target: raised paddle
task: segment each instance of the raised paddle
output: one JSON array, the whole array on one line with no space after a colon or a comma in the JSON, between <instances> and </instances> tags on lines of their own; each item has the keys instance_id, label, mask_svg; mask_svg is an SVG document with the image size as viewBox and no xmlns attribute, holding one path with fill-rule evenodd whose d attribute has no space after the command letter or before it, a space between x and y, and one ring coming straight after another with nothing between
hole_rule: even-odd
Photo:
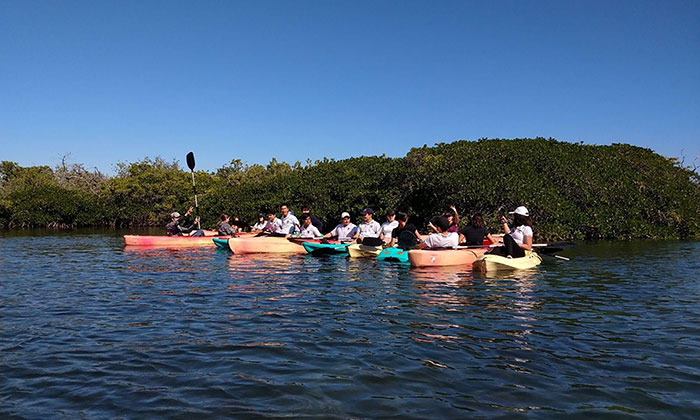
<instances>
[{"instance_id":1,"label":"raised paddle","mask_svg":"<svg viewBox=\"0 0 700 420\"><path fill-rule=\"evenodd\" d=\"M194 193L195 205L195 211L196 215L199 215L196 189L195 180L194 176L195 160L193 152L189 152L186 157L187 164L191 172L193 189ZM201 229L200 222L197 221L198 229Z\"/></svg>"}]
</instances>

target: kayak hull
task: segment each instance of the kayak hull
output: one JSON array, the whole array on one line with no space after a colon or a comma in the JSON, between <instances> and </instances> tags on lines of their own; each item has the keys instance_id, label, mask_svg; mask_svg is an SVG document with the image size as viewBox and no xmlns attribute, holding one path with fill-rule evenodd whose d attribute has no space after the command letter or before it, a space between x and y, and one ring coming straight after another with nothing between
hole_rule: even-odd
<instances>
[{"instance_id":1,"label":"kayak hull","mask_svg":"<svg viewBox=\"0 0 700 420\"><path fill-rule=\"evenodd\" d=\"M348 255L347 247L351 244L333 243L325 243L307 242L303 242L302 245L306 251L306 252L316 256L317 255Z\"/></svg>"},{"instance_id":2,"label":"kayak hull","mask_svg":"<svg viewBox=\"0 0 700 420\"><path fill-rule=\"evenodd\" d=\"M216 245L217 249L230 250L228 243L228 238L213 238L212 240L215 245Z\"/></svg>"},{"instance_id":3,"label":"kayak hull","mask_svg":"<svg viewBox=\"0 0 700 420\"><path fill-rule=\"evenodd\" d=\"M382 246L371 246L359 244L351 244L347 248L348 255L352 258L376 258L380 254L382 250Z\"/></svg>"},{"instance_id":4,"label":"kayak hull","mask_svg":"<svg viewBox=\"0 0 700 420\"><path fill-rule=\"evenodd\" d=\"M215 237L209 236L194 237L188 236L152 236L130 235L124 235L124 241L126 246L159 247L171 247L175 248L182 247L189 247L212 246L212 239ZM228 239L228 236L216 236L216 238L223 239Z\"/></svg>"},{"instance_id":5,"label":"kayak hull","mask_svg":"<svg viewBox=\"0 0 700 420\"><path fill-rule=\"evenodd\" d=\"M412 267L426 267L471 265L475 260L483 255L489 248L475 248L473 249L443 249L433 250L429 249L415 250L408 251L408 258Z\"/></svg>"},{"instance_id":6,"label":"kayak hull","mask_svg":"<svg viewBox=\"0 0 700 420\"><path fill-rule=\"evenodd\" d=\"M528 252L525 257L517 258L509 258L498 255L486 254L475 261L473 265L474 270L484 273L491 272L511 270L517 270L530 269L536 267L541 264L542 260L538 254L534 252Z\"/></svg>"},{"instance_id":7,"label":"kayak hull","mask_svg":"<svg viewBox=\"0 0 700 420\"><path fill-rule=\"evenodd\" d=\"M390 247L381 251L381 252L377 257L377 261L390 261L404 263L409 263L409 252L403 249L395 247Z\"/></svg>"},{"instance_id":8,"label":"kayak hull","mask_svg":"<svg viewBox=\"0 0 700 420\"><path fill-rule=\"evenodd\" d=\"M246 237L230 238L228 241L229 248L236 254L271 253L306 253L302 245L295 242L290 241L283 237L266 237Z\"/></svg>"}]
</instances>

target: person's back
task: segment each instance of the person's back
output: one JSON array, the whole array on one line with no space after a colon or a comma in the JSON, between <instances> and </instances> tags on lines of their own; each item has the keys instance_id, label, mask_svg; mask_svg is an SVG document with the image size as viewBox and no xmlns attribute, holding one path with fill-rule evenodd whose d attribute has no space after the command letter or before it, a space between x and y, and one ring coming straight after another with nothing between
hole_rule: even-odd
<instances>
[{"instance_id":1,"label":"person's back","mask_svg":"<svg viewBox=\"0 0 700 420\"><path fill-rule=\"evenodd\" d=\"M428 236L424 241L426 247L431 249L442 248L453 248L459 245L459 238L457 233L453 232L441 232L439 233L434 233Z\"/></svg>"},{"instance_id":2,"label":"person's back","mask_svg":"<svg viewBox=\"0 0 700 420\"><path fill-rule=\"evenodd\" d=\"M415 248L418 242L418 238L415 233L417 228L412 224L406 224L403 228L399 227L395 228L392 233L392 237L396 238L396 243L398 247L405 250L409 250Z\"/></svg>"},{"instance_id":3,"label":"person's back","mask_svg":"<svg viewBox=\"0 0 700 420\"><path fill-rule=\"evenodd\" d=\"M470 224L463 229L461 233L465 237L465 241L467 245L482 245L485 237L488 235L488 231L482 226L476 227Z\"/></svg>"}]
</instances>

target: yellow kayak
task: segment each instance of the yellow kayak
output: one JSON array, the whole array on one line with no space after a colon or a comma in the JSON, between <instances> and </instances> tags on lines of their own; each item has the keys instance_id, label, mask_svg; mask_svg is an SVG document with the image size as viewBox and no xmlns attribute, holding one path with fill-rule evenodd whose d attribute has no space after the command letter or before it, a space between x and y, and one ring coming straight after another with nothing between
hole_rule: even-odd
<instances>
[{"instance_id":1,"label":"yellow kayak","mask_svg":"<svg viewBox=\"0 0 700 420\"><path fill-rule=\"evenodd\" d=\"M504 270L520 270L533 268L541 264L542 260L538 254L527 250L525 257L517 258L509 258L498 255L486 254L478 258L474 261L472 266L474 271L478 271L483 273Z\"/></svg>"},{"instance_id":2,"label":"yellow kayak","mask_svg":"<svg viewBox=\"0 0 700 420\"><path fill-rule=\"evenodd\" d=\"M347 252L351 258L370 258L368 257L376 258L380 254L382 250L382 246L371 246L359 244L353 244L347 247Z\"/></svg>"}]
</instances>

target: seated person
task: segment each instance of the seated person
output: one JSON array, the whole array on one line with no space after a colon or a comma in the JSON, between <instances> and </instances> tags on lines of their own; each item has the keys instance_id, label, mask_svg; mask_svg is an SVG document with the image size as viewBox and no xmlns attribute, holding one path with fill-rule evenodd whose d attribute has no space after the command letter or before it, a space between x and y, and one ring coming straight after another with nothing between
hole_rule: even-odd
<instances>
[{"instance_id":1,"label":"seated person","mask_svg":"<svg viewBox=\"0 0 700 420\"><path fill-rule=\"evenodd\" d=\"M234 228L229 224L230 218L227 214L222 214L219 222L217 226L218 235L223 236L234 236L236 232Z\"/></svg>"},{"instance_id":2,"label":"seated person","mask_svg":"<svg viewBox=\"0 0 700 420\"><path fill-rule=\"evenodd\" d=\"M487 238L493 245L497 242L485 228L482 215L476 212L472 217L469 224L460 232L460 243L464 243L467 245L483 245L484 238Z\"/></svg>"},{"instance_id":3,"label":"seated person","mask_svg":"<svg viewBox=\"0 0 700 420\"><path fill-rule=\"evenodd\" d=\"M302 214L301 219L302 217L302 221L301 232L298 238L308 238L312 239L315 238L319 238L323 236L319 230L312 223L312 217L308 214Z\"/></svg>"},{"instance_id":4,"label":"seated person","mask_svg":"<svg viewBox=\"0 0 700 420\"><path fill-rule=\"evenodd\" d=\"M398 222L398 226L392 230L391 240L386 246L396 246L404 250L409 250L415 248L421 237L420 236L416 228L413 224L407 223L408 217L406 213L400 212L396 216L396 221Z\"/></svg>"},{"instance_id":5,"label":"seated person","mask_svg":"<svg viewBox=\"0 0 700 420\"><path fill-rule=\"evenodd\" d=\"M350 214L344 211L341 215L341 223L339 224L332 230L323 237L328 238L336 237L339 241L344 242L351 241L354 236L355 238L357 231L358 227L351 222Z\"/></svg>"},{"instance_id":6,"label":"seated person","mask_svg":"<svg viewBox=\"0 0 700 420\"><path fill-rule=\"evenodd\" d=\"M453 248L458 246L459 240L458 234L454 232L449 232L450 224L446 216L440 216L431 223L435 228L437 232L430 235L421 242L417 244L417 248L422 249L428 248L432 249L441 248Z\"/></svg>"},{"instance_id":7,"label":"seated person","mask_svg":"<svg viewBox=\"0 0 700 420\"><path fill-rule=\"evenodd\" d=\"M379 223L373 220L373 216L374 212L371 208L367 208L362 211L363 222L359 226L354 238L359 243L373 246L382 245L383 243L383 236L381 227ZM367 239L371 239L368 242Z\"/></svg>"},{"instance_id":8,"label":"seated person","mask_svg":"<svg viewBox=\"0 0 700 420\"><path fill-rule=\"evenodd\" d=\"M205 236L204 231L193 228L195 223L199 223L200 219L198 215L191 224L189 221L189 216L193 213L193 208L191 205L183 217L177 212L171 213L171 222L166 225L166 232L168 236L184 236L185 234L189 234L189 236ZM182 217L183 225L180 225L180 220Z\"/></svg>"}]
</instances>

